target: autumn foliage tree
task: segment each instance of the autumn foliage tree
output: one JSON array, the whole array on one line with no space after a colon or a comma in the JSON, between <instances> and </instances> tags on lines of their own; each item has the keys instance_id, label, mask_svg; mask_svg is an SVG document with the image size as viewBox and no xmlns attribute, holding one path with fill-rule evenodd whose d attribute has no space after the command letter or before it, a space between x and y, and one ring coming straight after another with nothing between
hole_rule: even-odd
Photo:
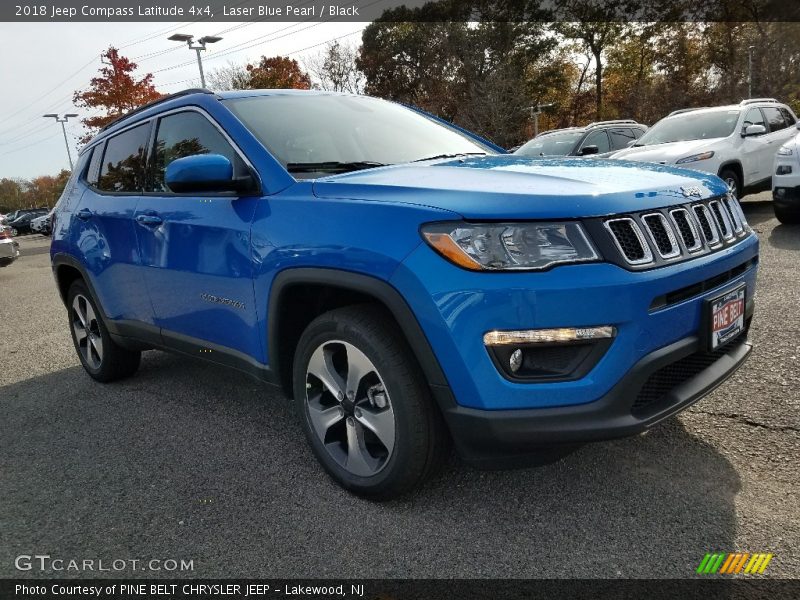
<instances>
[{"instance_id":1,"label":"autumn foliage tree","mask_svg":"<svg viewBox=\"0 0 800 600\"><path fill-rule=\"evenodd\" d=\"M84 126L90 130L80 141L85 142L93 136L93 131L106 125L131 110L161 97L161 95L152 84L153 74L149 73L137 79L134 74L138 65L120 54L118 50L112 46L101 55L104 66L100 70L100 75L92 79L88 89L74 92L73 101L77 107L98 111L101 113L83 119Z\"/></svg>"},{"instance_id":2,"label":"autumn foliage tree","mask_svg":"<svg viewBox=\"0 0 800 600\"><path fill-rule=\"evenodd\" d=\"M246 85L247 89L311 89L311 77L302 70L296 60L280 56L270 57L262 56L260 61L257 65L248 64L246 68L248 79Z\"/></svg>"}]
</instances>

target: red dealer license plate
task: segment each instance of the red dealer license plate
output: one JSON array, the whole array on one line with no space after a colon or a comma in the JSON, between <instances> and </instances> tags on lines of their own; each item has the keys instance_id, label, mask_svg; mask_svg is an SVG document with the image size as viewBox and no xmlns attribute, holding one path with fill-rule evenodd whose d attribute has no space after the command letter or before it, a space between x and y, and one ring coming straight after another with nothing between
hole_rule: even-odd
<instances>
[{"instance_id":1,"label":"red dealer license plate","mask_svg":"<svg viewBox=\"0 0 800 600\"><path fill-rule=\"evenodd\" d=\"M745 320L745 309L746 287L745 284L710 301L711 308L710 321L710 346L712 350L735 338L744 330Z\"/></svg>"}]
</instances>

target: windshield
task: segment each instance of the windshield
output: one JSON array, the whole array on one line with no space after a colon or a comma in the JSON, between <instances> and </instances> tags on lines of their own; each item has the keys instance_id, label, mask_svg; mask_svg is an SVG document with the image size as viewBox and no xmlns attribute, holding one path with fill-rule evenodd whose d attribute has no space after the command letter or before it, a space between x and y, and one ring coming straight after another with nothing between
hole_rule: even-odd
<instances>
[{"instance_id":1,"label":"windshield","mask_svg":"<svg viewBox=\"0 0 800 600\"><path fill-rule=\"evenodd\" d=\"M370 97L329 95L276 95L229 99L224 102L271 153L297 178L317 176L321 173L342 172L390 164L403 163L434 157L470 154L488 154L491 150L459 132L398 104Z\"/></svg>"},{"instance_id":2,"label":"windshield","mask_svg":"<svg viewBox=\"0 0 800 600\"><path fill-rule=\"evenodd\" d=\"M646 132L634 145L638 146L658 144L680 141L697 140L726 137L733 133L740 114L739 110L720 111L682 114L674 117L662 119Z\"/></svg>"},{"instance_id":3,"label":"windshield","mask_svg":"<svg viewBox=\"0 0 800 600\"><path fill-rule=\"evenodd\" d=\"M528 142L515 151L514 154L526 156L564 156L570 153L578 141L583 135L582 131L568 132L542 134Z\"/></svg>"}]
</instances>

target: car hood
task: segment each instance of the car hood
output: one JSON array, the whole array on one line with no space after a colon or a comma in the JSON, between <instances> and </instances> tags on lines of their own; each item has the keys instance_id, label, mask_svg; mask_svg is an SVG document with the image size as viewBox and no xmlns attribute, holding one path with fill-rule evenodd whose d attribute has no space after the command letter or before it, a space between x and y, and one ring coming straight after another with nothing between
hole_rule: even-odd
<instances>
[{"instance_id":1,"label":"car hood","mask_svg":"<svg viewBox=\"0 0 800 600\"><path fill-rule=\"evenodd\" d=\"M627 160L673 163L679 159L713 149L714 144L725 138L710 138L708 139L683 141L626 148L615 153L611 157L615 159L623 158Z\"/></svg>"},{"instance_id":2,"label":"car hood","mask_svg":"<svg viewBox=\"0 0 800 600\"><path fill-rule=\"evenodd\" d=\"M715 176L667 166L615 160L573 158L559 159L533 159L511 155L484 156L409 163L360 171L318 179L313 182L314 193L319 198L401 202L451 211L468 219L539 219L593 217L661 207L686 202L687 198L682 188L699 188L702 198L726 193L725 184Z\"/></svg>"}]
</instances>

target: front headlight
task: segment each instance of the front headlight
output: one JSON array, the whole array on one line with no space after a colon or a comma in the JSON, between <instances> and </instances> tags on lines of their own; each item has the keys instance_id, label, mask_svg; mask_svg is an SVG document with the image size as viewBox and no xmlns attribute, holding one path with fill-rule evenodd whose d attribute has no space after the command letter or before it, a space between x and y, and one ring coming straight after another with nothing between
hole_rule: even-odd
<instances>
[{"instance_id":1,"label":"front headlight","mask_svg":"<svg viewBox=\"0 0 800 600\"><path fill-rule=\"evenodd\" d=\"M675 164L684 164L704 160L712 158L714 155L714 151L709 151L703 153L692 155L678 160Z\"/></svg>"},{"instance_id":2,"label":"front headlight","mask_svg":"<svg viewBox=\"0 0 800 600\"><path fill-rule=\"evenodd\" d=\"M789 156L793 155L793 151L791 147L787 146L781 146L777 152L777 155L782 156Z\"/></svg>"},{"instance_id":3,"label":"front headlight","mask_svg":"<svg viewBox=\"0 0 800 600\"><path fill-rule=\"evenodd\" d=\"M542 270L554 265L599 260L599 255L579 223L568 222L486 224L475 224L459 222L430 224L422 228L423 237L438 253L457 265L470 270Z\"/></svg>"}]
</instances>

